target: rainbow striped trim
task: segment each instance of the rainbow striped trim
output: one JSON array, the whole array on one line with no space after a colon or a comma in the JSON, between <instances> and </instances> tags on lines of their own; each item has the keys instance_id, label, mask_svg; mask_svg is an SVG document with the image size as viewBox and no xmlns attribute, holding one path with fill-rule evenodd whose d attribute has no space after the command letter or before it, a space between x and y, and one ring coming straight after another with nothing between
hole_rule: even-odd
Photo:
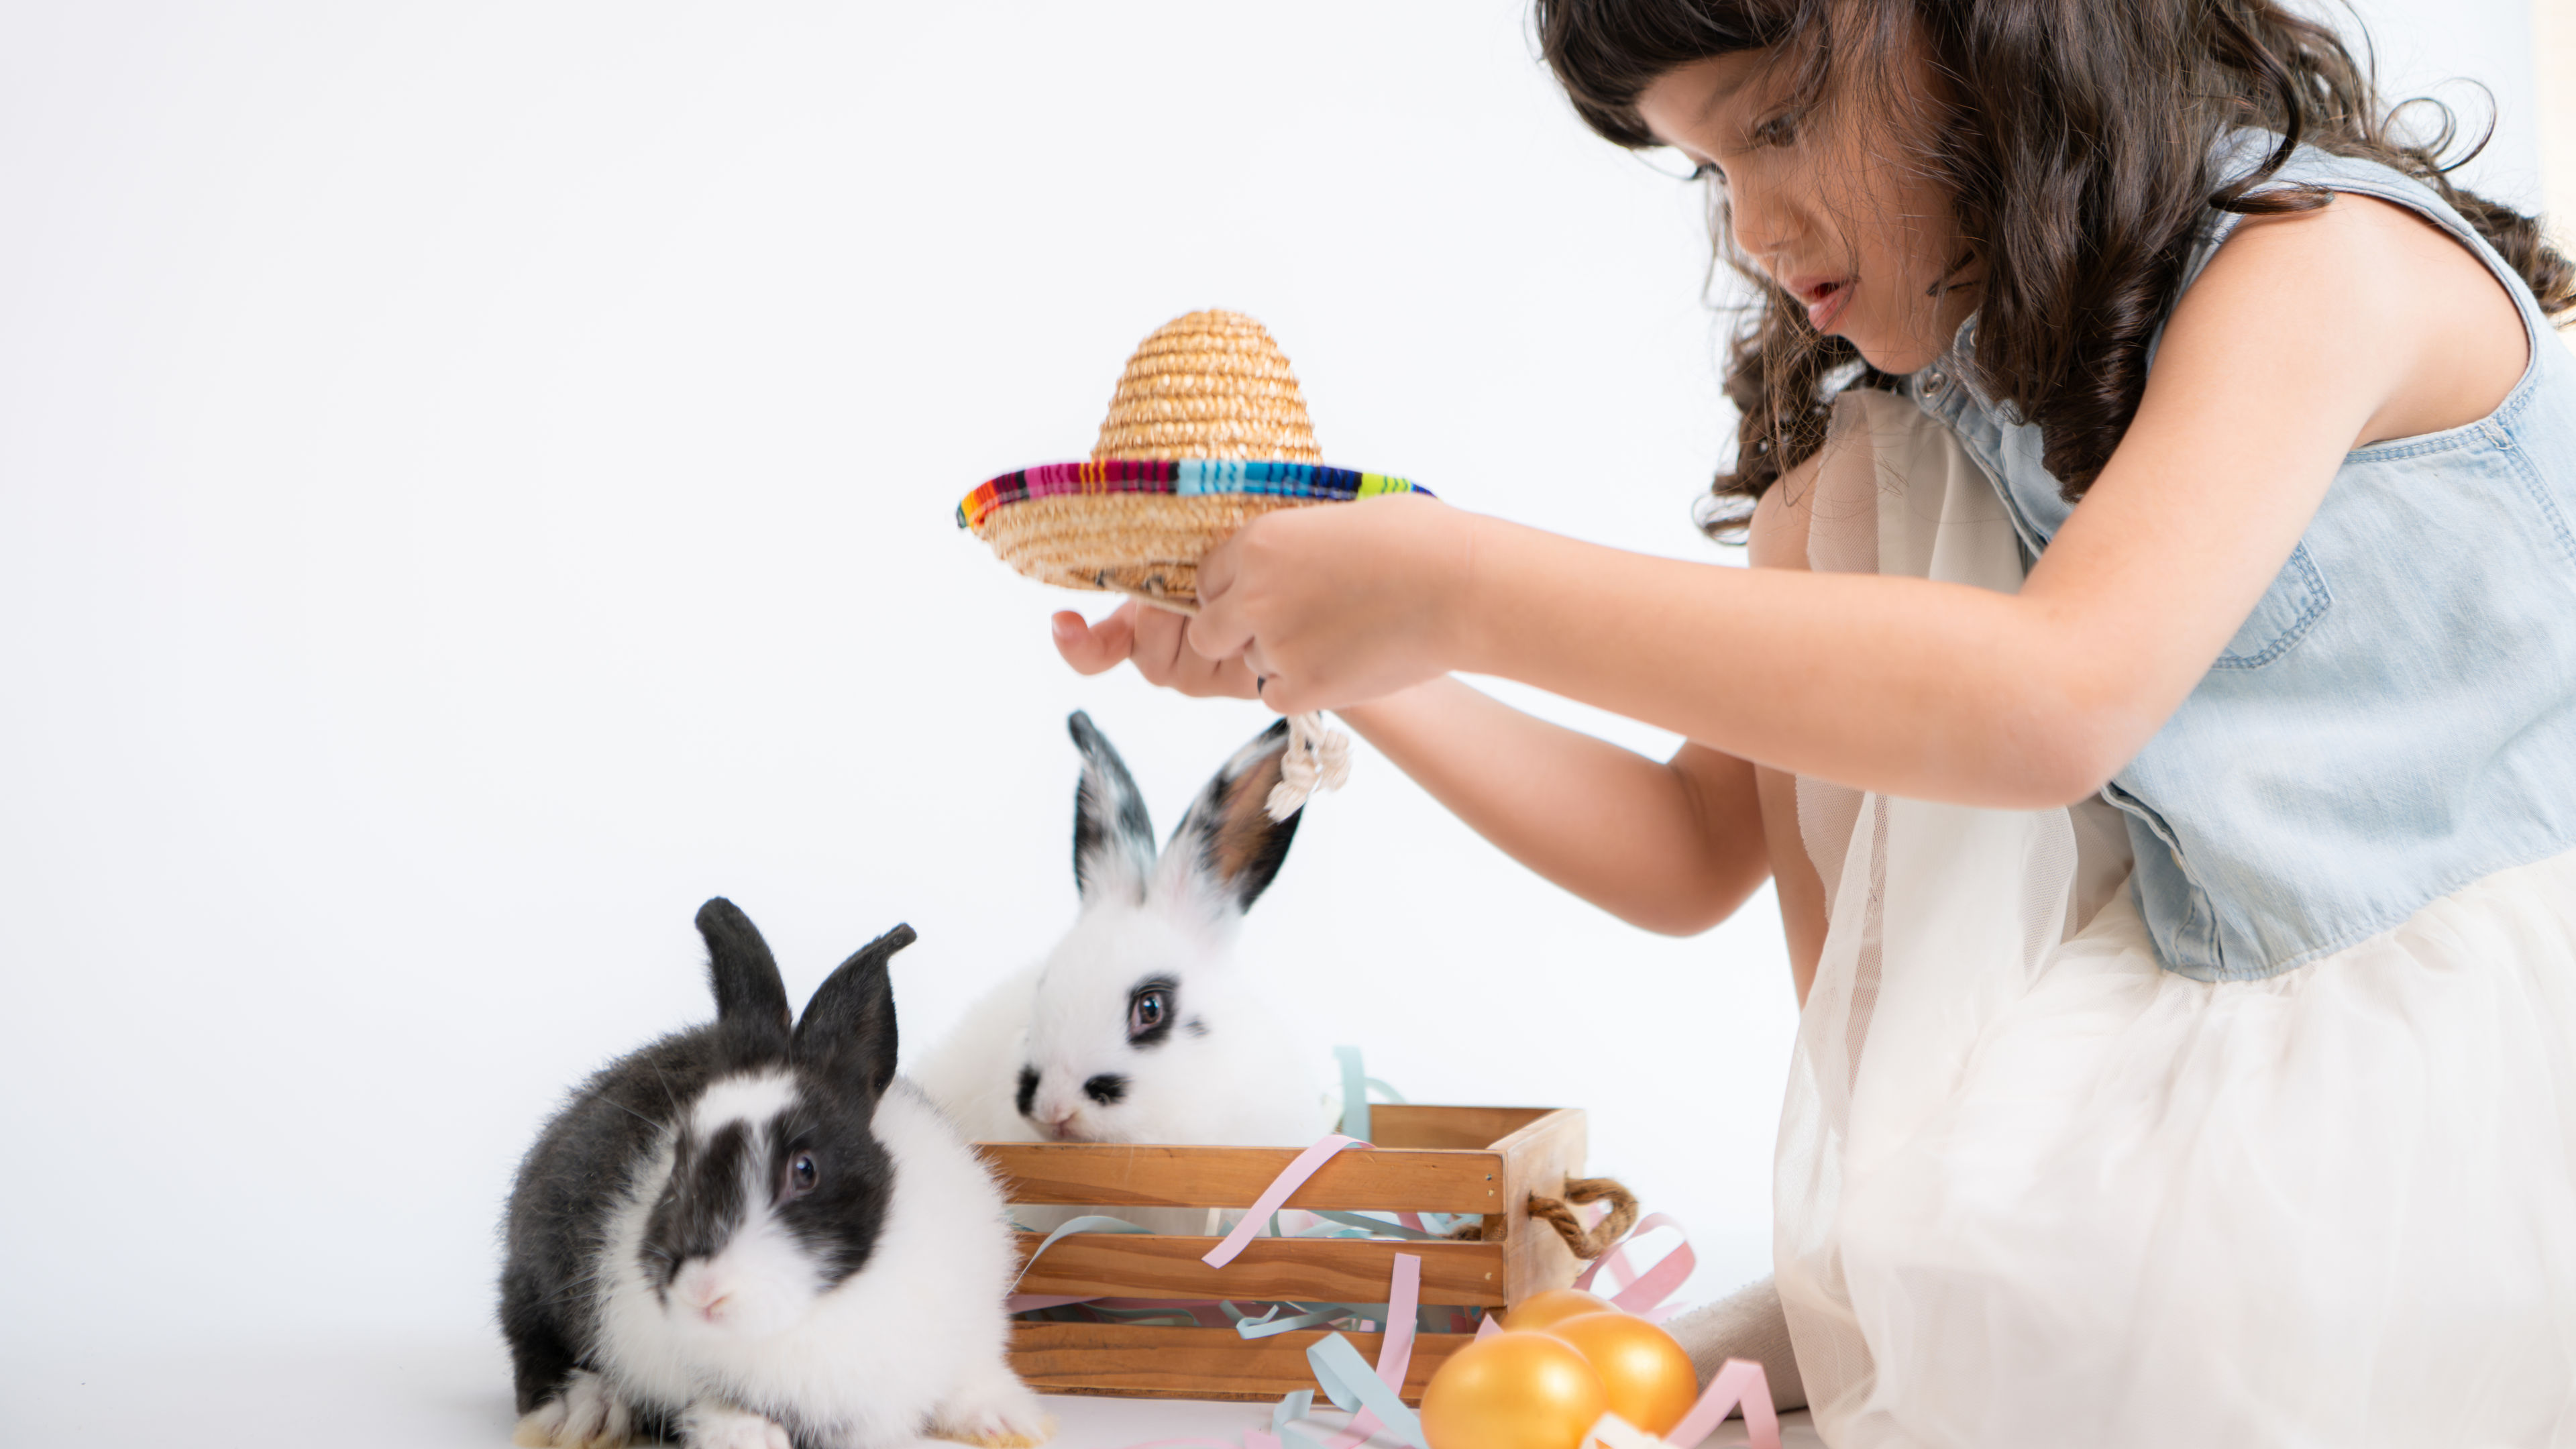
<instances>
[{"instance_id":1,"label":"rainbow striped trim","mask_svg":"<svg viewBox=\"0 0 2576 1449\"><path fill-rule=\"evenodd\" d=\"M1044 465L1003 475L976 487L959 505L955 514L960 528L976 528L996 508L1033 498L1120 493L1187 495L1254 494L1337 501L1428 490L1399 477L1293 462L1184 459L1180 460L1114 460Z\"/></svg>"}]
</instances>

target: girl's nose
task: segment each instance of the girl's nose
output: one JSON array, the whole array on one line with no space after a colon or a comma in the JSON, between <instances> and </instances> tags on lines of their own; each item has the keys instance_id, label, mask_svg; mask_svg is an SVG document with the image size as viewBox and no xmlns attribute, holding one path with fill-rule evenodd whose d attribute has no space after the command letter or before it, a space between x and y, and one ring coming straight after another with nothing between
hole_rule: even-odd
<instances>
[{"instance_id":1,"label":"girl's nose","mask_svg":"<svg viewBox=\"0 0 2576 1449\"><path fill-rule=\"evenodd\" d=\"M1739 184L1730 190L1728 201L1730 226L1737 249L1766 271L1777 275L1776 262L1789 251L1799 232L1792 208L1783 204L1783 200L1763 189Z\"/></svg>"}]
</instances>

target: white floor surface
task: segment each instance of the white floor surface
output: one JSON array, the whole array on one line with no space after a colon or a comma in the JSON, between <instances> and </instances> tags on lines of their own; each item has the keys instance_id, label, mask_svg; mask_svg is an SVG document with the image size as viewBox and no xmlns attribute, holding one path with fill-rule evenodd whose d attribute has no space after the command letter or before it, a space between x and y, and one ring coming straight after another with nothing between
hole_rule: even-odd
<instances>
[{"instance_id":1,"label":"white floor surface","mask_svg":"<svg viewBox=\"0 0 2576 1449\"><path fill-rule=\"evenodd\" d=\"M43 1348L13 1351L0 1360L0 1444L11 1449L323 1449L327 1446L363 1446L367 1449L502 1449L513 1427L506 1352L495 1342L427 1345L351 1344L123 1353ZM1255 1404L1051 1397L1059 1449L1121 1449L1175 1438L1239 1443L1244 1430L1267 1427L1269 1407ZM1787 1449L1813 1449L1821 1444L1799 1414L1786 1423ZM1745 1425L1733 1419L1706 1443L1712 1448L1745 1444Z\"/></svg>"}]
</instances>

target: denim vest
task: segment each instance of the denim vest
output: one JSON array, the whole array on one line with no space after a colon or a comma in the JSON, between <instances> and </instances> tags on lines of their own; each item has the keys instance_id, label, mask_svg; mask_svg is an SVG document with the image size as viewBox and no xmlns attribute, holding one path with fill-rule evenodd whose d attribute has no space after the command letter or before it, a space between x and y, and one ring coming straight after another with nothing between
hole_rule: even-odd
<instances>
[{"instance_id":1,"label":"denim vest","mask_svg":"<svg viewBox=\"0 0 2576 1449\"><path fill-rule=\"evenodd\" d=\"M2556 335L2525 284L2453 209L2420 184L2378 164L2300 148L2277 179L2372 196L2419 211L2470 248L2512 293L2530 338L2526 373L2495 412L2466 426L2349 451L2300 543L2208 674L2102 795L2126 815L2136 861L2132 889L2166 967L2200 981L2272 976L2400 924L2426 904L2497 871L2576 849L2576 387L2576 356ZM2029 555L2037 557L2072 510L2043 464L2040 431L1986 407L1945 358L1906 380L1911 397L1950 427L1997 485ZM2240 131L2222 143L2222 176L2250 171L2277 138ZM2196 279L2238 218L2215 212L2186 263L2183 286ZM1973 317L1952 351L1965 353Z\"/></svg>"}]
</instances>

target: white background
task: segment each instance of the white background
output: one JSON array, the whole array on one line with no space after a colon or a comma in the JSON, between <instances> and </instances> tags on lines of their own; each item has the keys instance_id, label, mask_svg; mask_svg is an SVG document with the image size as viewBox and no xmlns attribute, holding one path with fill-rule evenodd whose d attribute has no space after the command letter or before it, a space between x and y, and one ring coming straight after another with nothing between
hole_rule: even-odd
<instances>
[{"instance_id":1,"label":"white background","mask_svg":"<svg viewBox=\"0 0 2576 1449\"><path fill-rule=\"evenodd\" d=\"M926 1044L982 985L1041 951L1070 918L1068 709L1088 708L1126 752L1163 824L1265 713L1067 672L1045 636L1058 596L1011 576L949 519L956 497L993 472L1084 455L1127 350L1167 316L1215 304L1263 317L1295 362L1331 460L1416 477L1459 504L1637 550L1724 562L1687 513L1726 440L1697 195L1582 131L1531 56L1521 4L180 7L0 5L0 1181L0 1442L122 1441L171 1411L196 1442L385 1441L396 1425L500 1443L509 1415L489 1317L497 1214L516 1156L564 1086L599 1061L706 1012L691 912L721 891L762 924L800 1000L833 961L899 919L922 932L895 974L907 1040ZM1707 1297L1764 1271L1769 1147L1794 1014L1769 897L1696 941L1636 933L1516 870L1364 750L1351 788L1315 807L1245 946L1416 1100L1583 1105L1593 1161L1694 1227ZM2469 73L2495 89L2503 130L2472 178L2528 206L2538 193L2525 7L2409 0L2366 8L2402 84ZM1516 691L1541 711L1660 754L1669 737ZM300 1417L240 1363L312 1364Z\"/></svg>"}]
</instances>

